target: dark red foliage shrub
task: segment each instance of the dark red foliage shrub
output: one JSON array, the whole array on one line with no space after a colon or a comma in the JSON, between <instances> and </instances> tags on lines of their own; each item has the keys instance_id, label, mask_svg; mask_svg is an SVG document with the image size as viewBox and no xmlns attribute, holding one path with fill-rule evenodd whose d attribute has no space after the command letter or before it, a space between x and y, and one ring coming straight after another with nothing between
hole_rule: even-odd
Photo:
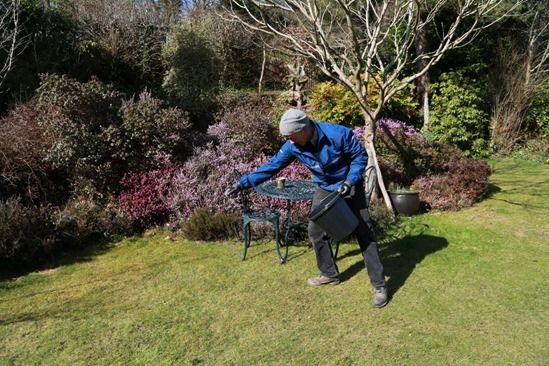
<instances>
[{"instance_id":1,"label":"dark red foliage shrub","mask_svg":"<svg viewBox=\"0 0 549 366\"><path fill-rule=\"evenodd\" d=\"M436 209L452 209L454 210L470 206L479 199L488 187L488 178L491 173L489 166L485 162L474 160L461 158L452 160L445 164L446 171L442 173L424 176L419 178L414 181L413 186L418 188L420 192L420 198L429 208Z\"/></svg>"},{"instance_id":2,"label":"dark red foliage shrub","mask_svg":"<svg viewBox=\"0 0 549 366\"><path fill-rule=\"evenodd\" d=\"M168 218L170 213L164 198L169 190L176 171L174 167L169 167L140 173L127 173L122 179L120 183L123 188L118 200L120 209L131 218L137 222L140 226L144 227L165 222Z\"/></svg>"}]
</instances>

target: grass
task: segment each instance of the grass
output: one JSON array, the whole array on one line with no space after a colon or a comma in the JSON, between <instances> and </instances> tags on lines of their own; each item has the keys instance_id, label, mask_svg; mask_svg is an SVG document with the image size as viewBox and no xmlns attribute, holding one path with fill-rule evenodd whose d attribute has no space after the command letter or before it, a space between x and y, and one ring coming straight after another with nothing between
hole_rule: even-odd
<instances>
[{"instance_id":1,"label":"grass","mask_svg":"<svg viewBox=\"0 0 549 366\"><path fill-rule=\"evenodd\" d=\"M457 212L430 213L403 220L390 240L383 244L382 253L392 297L388 306L381 310L371 308L371 292L357 244L342 244L338 262L344 281L340 286L317 289L306 288L306 278L316 273L313 251L305 246L290 247L290 261L278 266L273 242L267 241L254 242L246 261L240 263L241 243L200 243L166 239L161 235L129 238L73 259L72 263L0 282L0 365L354 365L549 365L549 269L548 245L549 187L547 165L519 160L493 161L495 170L489 197L474 207Z\"/></svg>"}]
</instances>

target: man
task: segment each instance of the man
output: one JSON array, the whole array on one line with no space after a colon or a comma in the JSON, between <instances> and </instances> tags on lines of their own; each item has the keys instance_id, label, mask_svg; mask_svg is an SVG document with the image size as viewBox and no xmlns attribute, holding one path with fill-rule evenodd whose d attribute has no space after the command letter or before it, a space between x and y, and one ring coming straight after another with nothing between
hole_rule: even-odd
<instances>
[{"instance_id":1,"label":"man","mask_svg":"<svg viewBox=\"0 0 549 366\"><path fill-rule=\"evenodd\" d=\"M235 196L240 190L252 188L269 179L296 159L306 166L313 173L313 182L318 184L312 203L312 211L329 193L338 190L359 220L359 225L355 231L362 253L369 278L374 289L373 306L380 308L387 304L387 290L378 248L374 234L369 223L369 216L365 199L363 176L368 160L367 152L350 129L340 125L311 121L304 112L296 109L288 109L281 118L280 132L287 140L271 160L250 174L242 177L224 193L228 196ZM320 274L316 277L310 278L307 282L309 286L336 285L340 283L338 268L333 257L328 238L323 230L313 222L309 220L308 229L308 236L313 245Z\"/></svg>"}]
</instances>

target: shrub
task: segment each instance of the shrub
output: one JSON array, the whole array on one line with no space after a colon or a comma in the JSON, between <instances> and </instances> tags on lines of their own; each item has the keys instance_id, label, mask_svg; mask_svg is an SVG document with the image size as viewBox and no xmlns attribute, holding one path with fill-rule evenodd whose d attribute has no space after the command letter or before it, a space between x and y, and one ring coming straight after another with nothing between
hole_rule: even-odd
<instances>
[{"instance_id":1,"label":"shrub","mask_svg":"<svg viewBox=\"0 0 549 366\"><path fill-rule=\"evenodd\" d=\"M38 123L39 114L36 110L35 101L32 100L18 106L0 121L0 197L19 196L24 202L57 202L63 199L64 195L62 184L55 177L50 165L44 161L43 151L48 149L52 141L45 135L44 130Z\"/></svg>"},{"instance_id":2,"label":"shrub","mask_svg":"<svg viewBox=\"0 0 549 366\"><path fill-rule=\"evenodd\" d=\"M317 84L310 95L309 102L309 106L311 109L311 117L317 120L333 122L334 123L356 126L364 125L364 119L359 105L354 94L343 86L330 81Z\"/></svg>"},{"instance_id":3,"label":"shrub","mask_svg":"<svg viewBox=\"0 0 549 366\"><path fill-rule=\"evenodd\" d=\"M219 89L222 69L222 60L220 54L219 45L215 37L210 31L212 19L205 17L198 17L182 23L172 31L163 50L163 58L168 70L163 83L163 89L174 103L189 113L193 125L200 127L205 127L210 119L214 107L213 100Z\"/></svg>"},{"instance_id":4,"label":"shrub","mask_svg":"<svg viewBox=\"0 0 549 366\"><path fill-rule=\"evenodd\" d=\"M236 237L240 231L242 216L233 213L219 212L215 213L205 208L198 208L186 223L183 225L182 230L183 233L189 240L204 241L220 240L229 237Z\"/></svg>"},{"instance_id":5,"label":"shrub","mask_svg":"<svg viewBox=\"0 0 549 366\"><path fill-rule=\"evenodd\" d=\"M274 125L271 110L272 103L269 97L265 96L251 95L234 97L229 95L224 95L219 98L220 110L216 116L216 124L209 127L208 134L214 137L217 141L231 143L239 146L243 155L240 159L251 160L260 154L264 154L269 155L275 152L281 143L275 123Z\"/></svg>"},{"instance_id":6,"label":"shrub","mask_svg":"<svg viewBox=\"0 0 549 366\"><path fill-rule=\"evenodd\" d=\"M103 239L109 240L132 232L131 220L119 210L117 205L113 202L101 203L90 198L76 197L72 197L66 205L54 212L52 218L59 240L65 247L70 246L83 246L92 240Z\"/></svg>"},{"instance_id":7,"label":"shrub","mask_svg":"<svg viewBox=\"0 0 549 366\"><path fill-rule=\"evenodd\" d=\"M81 177L90 179L105 187L118 180L111 177L124 170L123 162L127 157L127 151L124 147L124 141L117 112L122 103L122 95L110 87L95 80L85 83L80 83L64 76L50 75L43 75L41 85L38 91L38 103L37 108L40 114L40 124L45 129L52 140L51 148L46 152L46 159L56 168L64 169L75 179Z\"/></svg>"},{"instance_id":8,"label":"shrub","mask_svg":"<svg viewBox=\"0 0 549 366\"><path fill-rule=\"evenodd\" d=\"M311 110L311 117L317 120L343 124L353 126L359 126L364 125L364 117L358 102L354 94L343 86L330 81L317 84L313 90L309 99L309 106ZM410 87L399 92L393 96L385 106L384 111L385 115L395 116L397 118L404 118L408 120L416 118L417 103L415 101ZM379 100L379 89L373 78L369 86L370 91L369 104L372 109L376 107Z\"/></svg>"},{"instance_id":9,"label":"shrub","mask_svg":"<svg viewBox=\"0 0 549 366\"><path fill-rule=\"evenodd\" d=\"M438 142L455 144L468 156L482 156L487 154L485 141L488 135L489 117L485 110L485 98L479 83L468 77L462 72L449 72L441 76L439 82L432 85L432 101L429 125L424 127L423 132L431 139Z\"/></svg>"},{"instance_id":10,"label":"shrub","mask_svg":"<svg viewBox=\"0 0 549 366\"><path fill-rule=\"evenodd\" d=\"M154 98L147 92L142 93L137 101L132 100L124 102L121 95L110 87L95 80L83 84L62 76L46 75L38 92L38 108L41 114L40 122L52 140L52 144L45 157L55 167L65 169L73 182L82 179L93 182L100 191L117 192L120 179L129 170L146 170L160 166L157 157L167 154L182 158L188 154L192 140L186 132L189 125L184 112L174 108L165 108L160 100Z\"/></svg>"},{"instance_id":11,"label":"shrub","mask_svg":"<svg viewBox=\"0 0 549 366\"><path fill-rule=\"evenodd\" d=\"M25 207L18 198L10 198L5 201L0 201L0 259L7 260L14 262L22 262L27 263L31 262L37 258L48 254L54 249L55 239L53 227L50 220L50 209L47 207L41 207L35 206L29 207Z\"/></svg>"},{"instance_id":12,"label":"shrub","mask_svg":"<svg viewBox=\"0 0 549 366\"><path fill-rule=\"evenodd\" d=\"M121 180L122 191L118 198L120 209L140 226L145 227L166 222L170 214L169 208L164 198L169 190L176 171L174 167L167 167L144 172L135 172L127 173Z\"/></svg>"},{"instance_id":13,"label":"shrub","mask_svg":"<svg viewBox=\"0 0 549 366\"><path fill-rule=\"evenodd\" d=\"M188 146L189 134L187 130L190 125L184 112L175 108L164 108L162 101L151 96L150 92L142 92L137 101L131 100L124 102L119 112L122 120L122 128L126 138L125 149L128 153L128 166L132 169L154 165L156 157L164 153L170 154L181 160L190 152Z\"/></svg>"},{"instance_id":14,"label":"shrub","mask_svg":"<svg viewBox=\"0 0 549 366\"><path fill-rule=\"evenodd\" d=\"M491 172L489 166L484 162L476 160L466 159L452 159L445 165L446 171L443 173L423 176L415 180L412 184L420 190L420 198L429 208L436 209L451 209L455 210L470 206L479 199L486 190L488 186L488 178Z\"/></svg>"},{"instance_id":15,"label":"shrub","mask_svg":"<svg viewBox=\"0 0 549 366\"><path fill-rule=\"evenodd\" d=\"M487 186L490 170L485 163L468 158L454 145L434 143L430 143L411 126L400 121L385 119L378 122L377 141L378 160L386 186L413 187L420 190L420 198L427 208L442 209L456 209L469 206L481 196ZM362 137L362 128L357 128L354 132L358 137ZM471 175L467 176L467 169L471 169Z\"/></svg>"},{"instance_id":16,"label":"shrub","mask_svg":"<svg viewBox=\"0 0 549 366\"><path fill-rule=\"evenodd\" d=\"M533 101L527 113L527 124L529 129L533 134L538 135L542 138L549 138L549 86L547 86L546 89L539 93Z\"/></svg>"}]
</instances>

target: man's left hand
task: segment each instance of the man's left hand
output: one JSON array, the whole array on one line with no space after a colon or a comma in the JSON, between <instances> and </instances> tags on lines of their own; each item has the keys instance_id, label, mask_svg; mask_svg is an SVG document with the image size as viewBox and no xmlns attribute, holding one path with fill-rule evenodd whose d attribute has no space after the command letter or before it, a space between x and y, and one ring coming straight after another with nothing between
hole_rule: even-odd
<instances>
[{"instance_id":1,"label":"man's left hand","mask_svg":"<svg viewBox=\"0 0 549 366\"><path fill-rule=\"evenodd\" d=\"M344 197L348 196L351 192L351 189L352 187L350 183L351 182L345 181L340 187L338 191L342 197Z\"/></svg>"}]
</instances>

